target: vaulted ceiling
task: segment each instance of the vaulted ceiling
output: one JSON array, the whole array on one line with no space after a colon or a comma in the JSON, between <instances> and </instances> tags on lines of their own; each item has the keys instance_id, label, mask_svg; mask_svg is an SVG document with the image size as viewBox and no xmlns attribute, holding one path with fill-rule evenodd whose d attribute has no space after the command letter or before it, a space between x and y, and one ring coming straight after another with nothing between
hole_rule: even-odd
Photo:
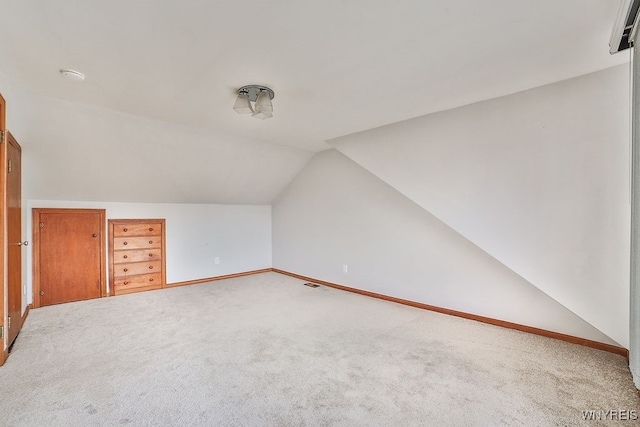
<instances>
[{"instance_id":1,"label":"vaulted ceiling","mask_svg":"<svg viewBox=\"0 0 640 427\"><path fill-rule=\"evenodd\" d=\"M40 133L34 124L47 120L48 112L30 116L25 111L15 117L33 162L42 166L53 160L72 170L77 167L94 169L116 162L121 151L102 149L100 162L92 166L75 166L55 153L106 143L107 137L91 138L119 120L136 121L135 130L120 143L138 157L144 154L134 143L152 129L171 129L146 138L173 141L184 165L197 165L203 171L190 173L190 180L202 183L185 196L187 185L148 197L149 201L225 202L263 203L273 197L314 153L329 148L331 139L419 116L523 90L599 70L628 61L628 54L609 56L607 44L619 3L611 0L457 0L398 0L394 1L350 0L297 1L289 0L107 0L4 0L0 5L0 84L3 80L23 110L48 103L53 110L68 110L66 126ZM275 89L274 118L262 121L232 111L236 88L255 82ZM115 186L97 195L79 187L68 190L73 177L62 177L56 182L57 194L43 183L31 183L32 197L114 199ZM179 179L170 173L176 159L161 147L162 155L154 161L169 183ZM62 68L77 69L88 76L83 84L63 79L57 71ZM74 121L82 115L93 115L84 125L91 127L74 136ZM54 138L57 150L46 151L43 139ZM241 154L257 144L267 154ZM217 158L214 168L206 169L203 160ZM209 182L228 183L216 190ZM140 200L140 195L131 193L125 198ZM207 151L206 140L216 146ZM102 124L103 115L113 118Z\"/></svg>"}]
</instances>

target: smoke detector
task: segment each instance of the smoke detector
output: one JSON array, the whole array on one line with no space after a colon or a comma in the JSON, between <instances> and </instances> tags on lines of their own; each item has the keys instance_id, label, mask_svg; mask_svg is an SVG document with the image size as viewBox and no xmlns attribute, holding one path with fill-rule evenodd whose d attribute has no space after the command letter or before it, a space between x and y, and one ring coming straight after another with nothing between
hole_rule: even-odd
<instances>
[{"instance_id":1,"label":"smoke detector","mask_svg":"<svg viewBox=\"0 0 640 427\"><path fill-rule=\"evenodd\" d=\"M70 80L77 81L84 81L85 79L85 75L77 71L69 69L60 69L59 71L63 77L64 77Z\"/></svg>"}]
</instances>

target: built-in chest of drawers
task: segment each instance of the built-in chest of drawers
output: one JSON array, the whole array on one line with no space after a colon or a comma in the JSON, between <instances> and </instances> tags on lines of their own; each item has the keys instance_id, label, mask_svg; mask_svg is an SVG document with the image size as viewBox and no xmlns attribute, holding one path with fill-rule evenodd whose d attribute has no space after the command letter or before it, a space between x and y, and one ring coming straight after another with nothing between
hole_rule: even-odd
<instances>
[{"instance_id":1,"label":"built-in chest of drawers","mask_svg":"<svg viewBox=\"0 0 640 427\"><path fill-rule=\"evenodd\" d=\"M110 294L116 295L162 288L166 283L165 262L165 219L111 219L108 221L109 227L109 244Z\"/></svg>"}]
</instances>

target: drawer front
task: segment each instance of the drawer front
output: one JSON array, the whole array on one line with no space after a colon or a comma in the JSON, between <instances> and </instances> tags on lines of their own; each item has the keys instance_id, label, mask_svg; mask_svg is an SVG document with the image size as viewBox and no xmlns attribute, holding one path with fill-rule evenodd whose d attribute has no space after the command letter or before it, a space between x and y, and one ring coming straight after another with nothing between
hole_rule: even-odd
<instances>
[{"instance_id":1,"label":"drawer front","mask_svg":"<svg viewBox=\"0 0 640 427\"><path fill-rule=\"evenodd\" d=\"M161 273L162 265L161 261L152 261L150 262L124 263L113 266L114 278L131 276L136 275L156 273L156 272Z\"/></svg>"},{"instance_id":2,"label":"drawer front","mask_svg":"<svg viewBox=\"0 0 640 427\"><path fill-rule=\"evenodd\" d=\"M113 248L114 250L135 249L142 249L161 248L161 236L149 236L147 237L117 237L113 239L114 241Z\"/></svg>"},{"instance_id":3,"label":"drawer front","mask_svg":"<svg viewBox=\"0 0 640 427\"><path fill-rule=\"evenodd\" d=\"M162 278L160 273L156 273L152 274L147 274L124 278L115 279L113 285L116 293L122 293L122 292L130 289L147 288L151 289L154 288L160 288L162 284Z\"/></svg>"},{"instance_id":4,"label":"drawer front","mask_svg":"<svg viewBox=\"0 0 640 427\"><path fill-rule=\"evenodd\" d=\"M162 233L162 223L133 223L131 224L113 224L113 237L138 236L160 236Z\"/></svg>"},{"instance_id":5,"label":"drawer front","mask_svg":"<svg viewBox=\"0 0 640 427\"><path fill-rule=\"evenodd\" d=\"M161 249L157 249L139 250L130 250L114 251L113 258L114 264L128 263L133 262L158 261L162 259L162 254Z\"/></svg>"}]
</instances>

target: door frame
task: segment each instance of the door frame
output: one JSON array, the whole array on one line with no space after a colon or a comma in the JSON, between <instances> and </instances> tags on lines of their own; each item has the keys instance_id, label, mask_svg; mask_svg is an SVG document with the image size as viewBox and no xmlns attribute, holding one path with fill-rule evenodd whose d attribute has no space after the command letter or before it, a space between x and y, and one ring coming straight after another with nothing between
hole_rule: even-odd
<instances>
[{"instance_id":1,"label":"door frame","mask_svg":"<svg viewBox=\"0 0 640 427\"><path fill-rule=\"evenodd\" d=\"M10 305L10 301L11 286L17 286L9 279L15 265L10 265L11 257L11 252L9 247L19 243L9 241L10 234L9 230L12 225L9 214L10 208L10 199L13 195L9 190L9 174L11 171L9 167L11 161L10 152L11 147L17 151L17 155L19 159L19 174L18 179L20 183L18 190L19 194L19 198L20 214L17 220L20 226L19 230L18 241L23 242L22 211L22 200L21 169L22 148L13 135L7 130L5 130L5 142L2 148L4 156L3 169L3 185L5 209L3 210L5 229L5 243L3 247L5 259L5 285L7 290L6 295L6 305L5 303L7 321L9 321L12 314ZM25 282L23 274L23 268L25 257L25 247L20 242L18 250L20 254L19 272L20 278L18 285L19 287L18 293L20 302L18 316L15 320L17 329L16 335L12 338L15 340L22 327L26 312L23 312L23 308L25 296L23 291ZM11 336L11 330L5 330L7 348L10 349L14 341L10 340ZM10 329L14 329L11 321L11 327Z\"/></svg>"},{"instance_id":2,"label":"door frame","mask_svg":"<svg viewBox=\"0 0 640 427\"><path fill-rule=\"evenodd\" d=\"M73 213L80 214L84 213L99 214L101 224L100 231L101 235L100 254L100 298L108 296L107 290L106 271L106 209L86 209L64 208L32 208L32 240L33 244L32 255L33 279L32 287L33 291L33 307L37 308L41 306L40 290L41 285L40 280L40 238L39 215L42 213Z\"/></svg>"},{"instance_id":3,"label":"door frame","mask_svg":"<svg viewBox=\"0 0 640 427\"><path fill-rule=\"evenodd\" d=\"M0 144L0 225L1 235L0 242L0 280L2 283L2 292L0 292L0 327L3 327L3 332L2 343L0 354L0 367L6 361L8 354L7 342L8 338L8 331L5 330L4 326L8 324L8 311L6 306L8 294L7 278L5 268L5 249L7 236L6 235L7 228L5 223L6 195L5 187L6 183L6 144ZM6 132L6 101L0 93L0 131Z\"/></svg>"}]
</instances>

